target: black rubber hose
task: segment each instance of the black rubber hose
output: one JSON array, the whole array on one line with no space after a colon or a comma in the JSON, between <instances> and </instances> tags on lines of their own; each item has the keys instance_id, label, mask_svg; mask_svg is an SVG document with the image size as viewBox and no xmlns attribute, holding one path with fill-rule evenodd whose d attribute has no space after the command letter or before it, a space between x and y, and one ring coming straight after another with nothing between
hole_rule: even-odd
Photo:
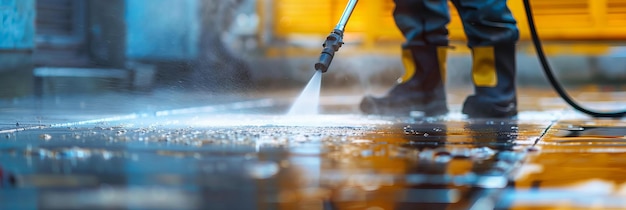
<instances>
[{"instance_id":1,"label":"black rubber hose","mask_svg":"<svg viewBox=\"0 0 626 210\"><path fill-rule=\"evenodd\" d=\"M537 52L538 58L548 79L550 83L561 98L565 100L570 106L579 111L594 117L615 118L620 118L626 116L626 111L608 112L599 112L590 110L583 107L578 104L571 98L560 84L556 79L549 65L543 50L542 44L538 36L531 7L529 0L523 0L533 43Z\"/></svg>"}]
</instances>

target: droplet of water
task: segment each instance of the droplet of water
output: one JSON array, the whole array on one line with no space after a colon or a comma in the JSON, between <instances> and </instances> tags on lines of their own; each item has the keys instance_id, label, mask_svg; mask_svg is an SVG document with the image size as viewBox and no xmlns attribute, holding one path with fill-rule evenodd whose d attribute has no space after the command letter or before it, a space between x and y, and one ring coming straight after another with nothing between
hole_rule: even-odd
<instances>
[{"instance_id":1,"label":"droplet of water","mask_svg":"<svg viewBox=\"0 0 626 210\"><path fill-rule=\"evenodd\" d=\"M453 157L460 158L470 158L471 156L471 152L469 148L455 148L450 152Z\"/></svg>"},{"instance_id":2,"label":"droplet of water","mask_svg":"<svg viewBox=\"0 0 626 210\"><path fill-rule=\"evenodd\" d=\"M446 163L451 161L452 159L453 158L449 155L438 155L434 157L434 161L440 163Z\"/></svg>"},{"instance_id":3,"label":"droplet of water","mask_svg":"<svg viewBox=\"0 0 626 210\"><path fill-rule=\"evenodd\" d=\"M67 158L86 158L90 156L91 154L92 153L88 150L76 147L73 147L73 148L62 150L58 152L58 154L60 157Z\"/></svg>"},{"instance_id":4,"label":"droplet of water","mask_svg":"<svg viewBox=\"0 0 626 210\"><path fill-rule=\"evenodd\" d=\"M266 179L271 177L278 173L280 169L279 165L277 163L269 161L261 161L253 163L247 164L246 163L245 169L249 176L256 179Z\"/></svg>"},{"instance_id":5,"label":"droplet of water","mask_svg":"<svg viewBox=\"0 0 626 210\"><path fill-rule=\"evenodd\" d=\"M53 153L50 151L46 149L41 149L41 148L37 150L35 154L34 152L33 155L41 157L46 157L48 158L53 157Z\"/></svg>"},{"instance_id":6,"label":"droplet of water","mask_svg":"<svg viewBox=\"0 0 626 210\"><path fill-rule=\"evenodd\" d=\"M373 151L371 150L365 150L361 151L361 156L364 157L369 157L373 155Z\"/></svg>"},{"instance_id":7,"label":"droplet of water","mask_svg":"<svg viewBox=\"0 0 626 210\"><path fill-rule=\"evenodd\" d=\"M378 190L381 186L381 182L380 178L375 175L363 174L356 174L358 175L353 175L349 177L350 182L354 183L355 185L360 187L362 190L369 191L373 191Z\"/></svg>"},{"instance_id":8,"label":"droplet of water","mask_svg":"<svg viewBox=\"0 0 626 210\"><path fill-rule=\"evenodd\" d=\"M479 147L481 148L476 148L472 149L472 157L475 159L482 160L487 159L491 157L495 154L495 151L493 149L486 147Z\"/></svg>"},{"instance_id":9,"label":"droplet of water","mask_svg":"<svg viewBox=\"0 0 626 210\"><path fill-rule=\"evenodd\" d=\"M567 128L567 130L572 131L583 131L584 129L584 127L577 126L573 125L568 125Z\"/></svg>"},{"instance_id":10,"label":"droplet of water","mask_svg":"<svg viewBox=\"0 0 626 210\"><path fill-rule=\"evenodd\" d=\"M108 160L112 158L113 156L113 154L109 151L103 151L102 154L103 159Z\"/></svg>"},{"instance_id":11,"label":"droplet of water","mask_svg":"<svg viewBox=\"0 0 626 210\"><path fill-rule=\"evenodd\" d=\"M39 137L44 140L49 140L53 137L49 134L41 134Z\"/></svg>"},{"instance_id":12,"label":"droplet of water","mask_svg":"<svg viewBox=\"0 0 626 210\"><path fill-rule=\"evenodd\" d=\"M351 141L353 142L351 143L358 144L369 144L374 142L372 140L362 139L356 139Z\"/></svg>"},{"instance_id":13,"label":"droplet of water","mask_svg":"<svg viewBox=\"0 0 626 210\"><path fill-rule=\"evenodd\" d=\"M124 130L118 130L116 133L116 135L120 136L118 135L123 135L128 131Z\"/></svg>"},{"instance_id":14,"label":"droplet of water","mask_svg":"<svg viewBox=\"0 0 626 210\"><path fill-rule=\"evenodd\" d=\"M426 149L422 151L418 154L419 159L426 160L432 160L434 156L435 152L434 151L429 149Z\"/></svg>"},{"instance_id":15,"label":"droplet of water","mask_svg":"<svg viewBox=\"0 0 626 210\"><path fill-rule=\"evenodd\" d=\"M406 135L415 135L419 133L419 132L414 129L409 125L408 125L404 127L403 126L403 130Z\"/></svg>"}]
</instances>

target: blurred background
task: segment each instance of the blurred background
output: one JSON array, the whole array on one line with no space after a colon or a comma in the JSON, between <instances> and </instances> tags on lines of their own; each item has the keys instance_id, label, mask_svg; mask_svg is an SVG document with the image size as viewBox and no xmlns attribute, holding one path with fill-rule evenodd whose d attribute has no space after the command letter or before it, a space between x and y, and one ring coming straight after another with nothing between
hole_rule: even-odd
<instances>
[{"instance_id":1,"label":"blurred background","mask_svg":"<svg viewBox=\"0 0 626 210\"><path fill-rule=\"evenodd\" d=\"M279 91L291 89L300 90L313 75L313 64L317 59L324 39L336 24L347 1L343 0L319 0L315 2L296 0L11 0L0 0L0 100L14 101L20 98L77 95L88 97L106 93L148 94L162 90L219 93L251 93ZM606 86L620 89L626 76L626 0L532 0L540 35L546 44L546 48L559 79L569 87ZM323 80L323 88L336 88L357 94L363 94L392 85L401 74L400 48L403 38L396 28L391 15L394 5L392 0L380 1L360 1L347 27L344 45ZM522 35L518 50L518 82L521 87L548 87L530 42L522 1L512 0L508 2L517 19ZM460 21L451 5L452 21L449 28L454 47L448 59L448 87L470 88L470 59Z\"/></svg>"}]
</instances>

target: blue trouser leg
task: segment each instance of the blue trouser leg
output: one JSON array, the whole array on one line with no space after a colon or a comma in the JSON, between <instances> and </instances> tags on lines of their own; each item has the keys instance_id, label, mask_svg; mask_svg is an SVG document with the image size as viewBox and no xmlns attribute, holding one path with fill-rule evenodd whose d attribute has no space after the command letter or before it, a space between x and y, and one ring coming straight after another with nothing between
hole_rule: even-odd
<instances>
[{"instance_id":1,"label":"blue trouser leg","mask_svg":"<svg viewBox=\"0 0 626 210\"><path fill-rule=\"evenodd\" d=\"M507 5L507 0L451 0L457 9L462 21L465 33L468 39L468 45L470 48L476 46L484 46L505 45L514 44L519 38L519 32L517 28L516 21Z\"/></svg>"},{"instance_id":2,"label":"blue trouser leg","mask_svg":"<svg viewBox=\"0 0 626 210\"><path fill-rule=\"evenodd\" d=\"M397 26L405 37L406 41L403 46L405 47L416 46L425 46L429 45L438 46L448 46L448 31L446 26L450 21L448 4L446 0L394 0L396 6L393 14L395 22Z\"/></svg>"}]
</instances>

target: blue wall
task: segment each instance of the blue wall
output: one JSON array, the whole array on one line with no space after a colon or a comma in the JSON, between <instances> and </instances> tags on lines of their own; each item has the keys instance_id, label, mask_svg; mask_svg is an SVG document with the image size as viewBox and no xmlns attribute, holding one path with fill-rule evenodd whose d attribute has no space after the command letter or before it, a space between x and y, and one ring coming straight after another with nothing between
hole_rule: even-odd
<instances>
[{"instance_id":1,"label":"blue wall","mask_svg":"<svg viewBox=\"0 0 626 210\"><path fill-rule=\"evenodd\" d=\"M128 59L151 60L187 60L194 59L198 53L199 39L200 31L199 0L126 0L127 42L126 54Z\"/></svg>"},{"instance_id":2,"label":"blue wall","mask_svg":"<svg viewBox=\"0 0 626 210\"><path fill-rule=\"evenodd\" d=\"M9 50L34 49L35 22L35 0L0 0L0 22L1 20L0 29L0 50Z\"/></svg>"},{"instance_id":3,"label":"blue wall","mask_svg":"<svg viewBox=\"0 0 626 210\"><path fill-rule=\"evenodd\" d=\"M126 45L126 54L129 59L170 60L189 60L195 58L198 53L200 31L199 0L126 0ZM29 50L35 47L34 39L35 35L35 18L36 14L35 5L36 0L0 0L0 50Z\"/></svg>"}]
</instances>

